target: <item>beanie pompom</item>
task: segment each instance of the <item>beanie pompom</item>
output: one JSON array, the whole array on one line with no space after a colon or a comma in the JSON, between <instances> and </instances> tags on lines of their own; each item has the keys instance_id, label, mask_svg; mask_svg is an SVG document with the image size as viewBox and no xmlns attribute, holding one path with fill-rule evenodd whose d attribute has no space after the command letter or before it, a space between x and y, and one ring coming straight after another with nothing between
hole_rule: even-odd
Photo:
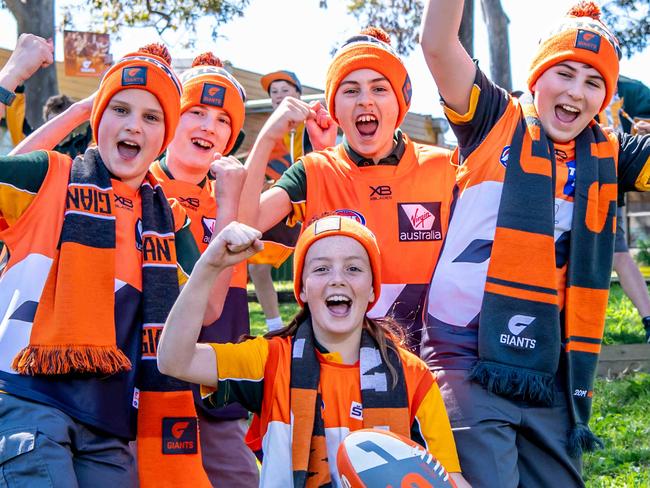
<instances>
[{"instance_id":1,"label":"beanie pompom","mask_svg":"<svg viewBox=\"0 0 650 488\"><path fill-rule=\"evenodd\" d=\"M192 63L192 67L201 66L213 66L222 68L224 67L223 63L220 58L216 57L212 52L205 52L195 57Z\"/></svg>"},{"instance_id":2,"label":"beanie pompom","mask_svg":"<svg viewBox=\"0 0 650 488\"><path fill-rule=\"evenodd\" d=\"M391 45L391 40L388 34L382 29L378 27L370 26L361 31L360 34L370 36L375 38L387 44Z\"/></svg>"},{"instance_id":3,"label":"beanie pompom","mask_svg":"<svg viewBox=\"0 0 650 488\"><path fill-rule=\"evenodd\" d=\"M595 20L601 21L601 10L599 6L596 2L589 0L583 0L574 5L568 12L567 15L577 17L589 17Z\"/></svg>"},{"instance_id":4,"label":"beanie pompom","mask_svg":"<svg viewBox=\"0 0 650 488\"><path fill-rule=\"evenodd\" d=\"M165 45L158 43L151 43L139 48L137 52L149 54L156 56L165 60L167 64L171 66L172 60L171 56L168 49Z\"/></svg>"}]
</instances>

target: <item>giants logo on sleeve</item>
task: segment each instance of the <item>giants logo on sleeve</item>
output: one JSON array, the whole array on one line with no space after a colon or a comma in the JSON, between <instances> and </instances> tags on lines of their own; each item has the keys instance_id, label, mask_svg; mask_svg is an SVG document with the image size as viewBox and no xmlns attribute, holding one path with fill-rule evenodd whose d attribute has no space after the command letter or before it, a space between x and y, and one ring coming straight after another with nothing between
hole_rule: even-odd
<instances>
[{"instance_id":1,"label":"giants logo on sleeve","mask_svg":"<svg viewBox=\"0 0 650 488\"><path fill-rule=\"evenodd\" d=\"M163 438L163 454L196 454L198 451L197 441L198 441L197 417L168 417L162 419L163 424L162 428Z\"/></svg>"},{"instance_id":2,"label":"giants logo on sleeve","mask_svg":"<svg viewBox=\"0 0 650 488\"><path fill-rule=\"evenodd\" d=\"M398 203L399 242L433 241L442 240L441 223L440 215L441 209L441 202L423 202L419 203Z\"/></svg>"}]
</instances>

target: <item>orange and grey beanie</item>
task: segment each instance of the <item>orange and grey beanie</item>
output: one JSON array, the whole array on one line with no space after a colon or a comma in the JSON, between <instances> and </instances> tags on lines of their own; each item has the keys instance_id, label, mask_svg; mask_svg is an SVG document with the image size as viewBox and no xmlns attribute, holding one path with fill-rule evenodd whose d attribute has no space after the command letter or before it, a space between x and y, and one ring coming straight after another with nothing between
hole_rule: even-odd
<instances>
[{"instance_id":1,"label":"orange and grey beanie","mask_svg":"<svg viewBox=\"0 0 650 488\"><path fill-rule=\"evenodd\" d=\"M362 30L360 34L350 38L337 50L327 72L325 94L329 111L334 120L338 123L334 101L336 93L340 84L347 75L354 71L362 69L371 69L380 73L389 80L399 104L399 113L397 121L397 127L401 124L409 108L412 94L412 87L410 78L404 65L390 44L390 39L386 32L376 27L371 27Z\"/></svg>"},{"instance_id":2,"label":"orange and grey beanie","mask_svg":"<svg viewBox=\"0 0 650 488\"><path fill-rule=\"evenodd\" d=\"M232 132L223 154L228 154L232 149L243 126L245 117L245 108L246 94L243 86L225 69L221 60L208 51L196 57L193 61L192 67L181 75L181 80L183 87L183 94L181 98L181 114L193 106L202 105L222 108L230 116Z\"/></svg>"},{"instance_id":3,"label":"orange and grey beanie","mask_svg":"<svg viewBox=\"0 0 650 488\"><path fill-rule=\"evenodd\" d=\"M293 72L286 70L280 70L273 72L269 73L261 77L260 82L264 90L268 93L270 92L270 86L273 82L282 80L287 82L291 84L296 88L298 92L302 94L302 86L296 74Z\"/></svg>"},{"instance_id":4,"label":"orange and grey beanie","mask_svg":"<svg viewBox=\"0 0 650 488\"><path fill-rule=\"evenodd\" d=\"M323 238L334 236L346 236L357 240L365 249L368 255L373 276L374 301L368 304L368 311L372 308L379 298L381 289L381 263L379 247L372 231L362 224L351 218L339 216L328 216L315 221L304 229L296 244L294 252L294 294L299 305L303 308L304 304L300 297L300 293L302 286L302 278L306 255L308 250L313 243Z\"/></svg>"},{"instance_id":5,"label":"orange and grey beanie","mask_svg":"<svg viewBox=\"0 0 650 488\"><path fill-rule=\"evenodd\" d=\"M160 44L149 44L136 52L128 54L111 67L103 77L93 104L90 121L95 139L97 138L99 123L108 104L114 95L120 91L128 89L141 89L152 93L158 100L164 112L165 136L160 152L164 151L173 138L180 116L180 99L182 91L181 84L171 67L171 57L166 47Z\"/></svg>"},{"instance_id":6,"label":"orange and grey beanie","mask_svg":"<svg viewBox=\"0 0 650 488\"><path fill-rule=\"evenodd\" d=\"M621 57L621 51L618 41L608 28L601 20L601 12L599 7L594 1L580 1L571 8L567 14L552 31L548 37L541 40L538 50L532 61L527 82L531 92L536 81L548 68L565 60L582 62L595 68L605 79L606 95L601 110L605 109L616 92L616 88L619 72L619 61Z\"/></svg>"}]
</instances>

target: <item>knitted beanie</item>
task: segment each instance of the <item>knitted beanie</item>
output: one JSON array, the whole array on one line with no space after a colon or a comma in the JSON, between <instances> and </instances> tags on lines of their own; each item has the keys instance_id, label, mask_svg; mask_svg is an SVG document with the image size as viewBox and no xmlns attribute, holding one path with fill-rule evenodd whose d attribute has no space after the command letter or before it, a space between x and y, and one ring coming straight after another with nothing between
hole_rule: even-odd
<instances>
[{"instance_id":1,"label":"knitted beanie","mask_svg":"<svg viewBox=\"0 0 650 488\"><path fill-rule=\"evenodd\" d=\"M157 99L161 106L164 113L165 134L163 144L159 153L164 151L173 138L180 116L180 98L182 91L181 85L179 81L171 67L171 58L166 47L160 44L149 44L136 52L128 54L111 67L104 76L101 82L94 101L90 118L90 122L95 138L97 140L99 124L104 112L110 101L116 93L128 89L141 89L152 93Z\"/></svg>"},{"instance_id":2,"label":"knitted beanie","mask_svg":"<svg viewBox=\"0 0 650 488\"><path fill-rule=\"evenodd\" d=\"M231 122L231 134L223 154L228 154L232 149L243 126L245 117L245 108L246 94L243 87L223 66L223 62L208 51L196 57L193 62L192 68L184 72L181 77L183 88L183 94L181 98L181 113L187 111L190 107L198 105L212 106L221 108L229 115Z\"/></svg>"},{"instance_id":3,"label":"knitted beanie","mask_svg":"<svg viewBox=\"0 0 650 488\"><path fill-rule=\"evenodd\" d=\"M621 56L621 50L617 39L600 19L601 12L599 6L592 1L581 1L572 7L567 14L552 31L549 36L541 40L538 50L532 61L527 82L531 92L538 78L549 68L565 60L581 62L589 65L596 69L605 80L606 95L600 110L605 110L616 91L619 69L619 60Z\"/></svg>"},{"instance_id":4,"label":"knitted beanie","mask_svg":"<svg viewBox=\"0 0 650 488\"><path fill-rule=\"evenodd\" d=\"M371 309L379 298L381 290L381 264L379 247L372 231L362 224L351 218L339 216L328 216L315 221L304 229L296 244L294 252L294 295L301 308L304 304L300 297L302 286L302 276L307 252L313 243L323 238L334 236L345 236L353 238L363 246L369 257L373 278L374 301L369 302L367 310Z\"/></svg>"},{"instance_id":5,"label":"knitted beanie","mask_svg":"<svg viewBox=\"0 0 650 488\"><path fill-rule=\"evenodd\" d=\"M399 112L397 122L397 128L401 123L409 109L412 93L412 85L406 69L400 58L390 45L390 39L383 29L369 27L356 36L350 38L337 50L327 72L325 94L330 114L334 120L338 123L336 115L335 96L341 82L353 71L363 69L370 69L382 74L390 83L396 96L399 106Z\"/></svg>"},{"instance_id":6,"label":"knitted beanie","mask_svg":"<svg viewBox=\"0 0 650 488\"><path fill-rule=\"evenodd\" d=\"M272 72L265 75L259 80L264 90L268 93L270 92L270 85L275 81L285 81L293 85L301 95L302 93L302 86L296 74L293 72L286 70L280 70L278 71Z\"/></svg>"}]
</instances>

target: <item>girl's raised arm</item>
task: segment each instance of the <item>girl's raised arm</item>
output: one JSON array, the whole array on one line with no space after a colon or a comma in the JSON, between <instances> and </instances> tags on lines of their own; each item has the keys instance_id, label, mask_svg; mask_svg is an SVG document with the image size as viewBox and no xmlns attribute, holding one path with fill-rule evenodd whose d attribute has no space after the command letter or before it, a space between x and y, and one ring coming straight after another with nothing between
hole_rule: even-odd
<instances>
[{"instance_id":1,"label":"girl's raised arm","mask_svg":"<svg viewBox=\"0 0 650 488\"><path fill-rule=\"evenodd\" d=\"M217 383L217 370L215 353L210 345L196 343L202 326L204 314L210 298L212 286L217 278L226 268L250 257L261 249L260 232L243 224L231 221L211 242L196 264L189 280L181 292L168 317L161 336L158 348L158 368L164 374L190 382L215 387Z\"/></svg>"},{"instance_id":2,"label":"girl's raised arm","mask_svg":"<svg viewBox=\"0 0 650 488\"><path fill-rule=\"evenodd\" d=\"M426 62L437 86L440 94L448 107L460 114L464 114L468 111L470 104L470 96L476 72L476 68L472 60L460 42L458 32L461 22L464 4L463 0L429 0L425 3L420 35L420 42Z\"/></svg>"}]
</instances>

